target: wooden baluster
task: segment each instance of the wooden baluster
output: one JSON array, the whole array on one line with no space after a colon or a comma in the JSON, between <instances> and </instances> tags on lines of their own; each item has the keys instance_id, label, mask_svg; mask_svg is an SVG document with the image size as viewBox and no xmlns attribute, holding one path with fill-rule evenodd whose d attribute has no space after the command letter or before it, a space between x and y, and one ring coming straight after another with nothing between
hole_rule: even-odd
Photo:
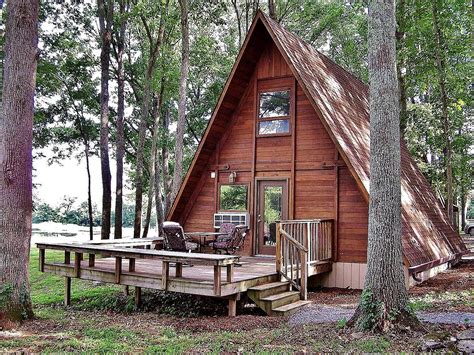
<instances>
[{"instance_id":1,"label":"wooden baluster","mask_svg":"<svg viewBox=\"0 0 474 355\"><path fill-rule=\"evenodd\" d=\"M89 253L89 267L94 267L95 265L95 254L93 254Z\"/></svg>"},{"instance_id":2,"label":"wooden baluster","mask_svg":"<svg viewBox=\"0 0 474 355\"><path fill-rule=\"evenodd\" d=\"M64 264L68 264L66 265L70 264L70 253L69 251L65 251L64 260Z\"/></svg>"},{"instance_id":3,"label":"wooden baluster","mask_svg":"<svg viewBox=\"0 0 474 355\"><path fill-rule=\"evenodd\" d=\"M82 258L82 253L75 252L74 269L74 275L76 278L80 278L80 266Z\"/></svg>"},{"instance_id":4,"label":"wooden baluster","mask_svg":"<svg viewBox=\"0 0 474 355\"><path fill-rule=\"evenodd\" d=\"M281 238L280 231L281 225L282 224L278 223L276 225L276 271L277 273L281 273Z\"/></svg>"}]
</instances>

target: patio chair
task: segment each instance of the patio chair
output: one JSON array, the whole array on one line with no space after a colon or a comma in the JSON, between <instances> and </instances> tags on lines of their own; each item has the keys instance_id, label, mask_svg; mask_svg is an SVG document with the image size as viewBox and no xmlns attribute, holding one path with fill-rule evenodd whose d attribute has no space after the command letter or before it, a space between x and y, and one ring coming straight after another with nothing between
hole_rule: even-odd
<instances>
[{"instance_id":1,"label":"patio chair","mask_svg":"<svg viewBox=\"0 0 474 355\"><path fill-rule=\"evenodd\" d=\"M227 254L233 254L242 247L243 243L244 243L245 237L248 231L248 227L243 225L239 225L235 227L231 237L224 240L217 240L211 244L212 248L214 249L215 253L220 253L224 252Z\"/></svg>"},{"instance_id":2,"label":"patio chair","mask_svg":"<svg viewBox=\"0 0 474 355\"><path fill-rule=\"evenodd\" d=\"M219 242L223 242L228 240L231 239L235 229L236 225L232 223L222 223L219 228L219 233L225 233L224 235L220 235L214 240L208 242L207 245L211 245L212 243Z\"/></svg>"},{"instance_id":3,"label":"patio chair","mask_svg":"<svg viewBox=\"0 0 474 355\"><path fill-rule=\"evenodd\" d=\"M167 250L185 252L190 252L198 248L198 244L191 242L189 237L186 236L182 227L179 223L167 221L163 223L162 227L164 234L164 248Z\"/></svg>"}]
</instances>

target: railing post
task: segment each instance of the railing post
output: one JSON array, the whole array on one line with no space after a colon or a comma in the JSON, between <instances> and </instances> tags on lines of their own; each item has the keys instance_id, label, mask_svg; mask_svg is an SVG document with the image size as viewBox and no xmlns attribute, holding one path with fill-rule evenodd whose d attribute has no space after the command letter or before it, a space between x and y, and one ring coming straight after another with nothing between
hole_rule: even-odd
<instances>
[{"instance_id":1,"label":"railing post","mask_svg":"<svg viewBox=\"0 0 474 355\"><path fill-rule=\"evenodd\" d=\"M320 259L320 249L319 232L321 225L321 221L319 221L316 223L315 234L315 241L316 247L315 252L316 250L315 257L315 261L319 261Z\"/></svg>"},{"instance_id":2,"label":"railing post","mask_svg":"<svg viewBox=\"0 0 474 355\"><path fill-rule=\"evenodd\" d=\"M281 272L281 264L282 260L281 245L281 237L280 233L281 223L277 222L279 223L276 223L276 272L279 273Z\"/></svg>"},{"instance_id":3,"label":"railing post","mask_svg":"<svg viewBox=\"0 0 474 355\"><path fill-rule=\"evenodd\" d=\"M307 300L307 284L308 266L306 256L307 258L307 253L302 250L300 251L301 265L301 279L300 294L300 298L303 300Z\"/></svg>"}]
</instances>

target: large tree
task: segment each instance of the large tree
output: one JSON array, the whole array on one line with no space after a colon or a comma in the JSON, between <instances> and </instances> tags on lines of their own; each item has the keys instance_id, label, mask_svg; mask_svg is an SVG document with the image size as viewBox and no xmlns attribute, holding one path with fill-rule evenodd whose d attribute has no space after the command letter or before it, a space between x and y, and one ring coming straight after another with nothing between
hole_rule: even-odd
<instances>
[{"instance_id":1,"label":"large tree","mask_svg":"<svg viewBox=\"0 0 474 355\"><path fill-rule=\"evenodd\" d=\"M102 198L102 218L101 239L110 239L111 213L111 177L109 157L109 105L109 76L110 54L112 35L113 9L114 4L112 0L107 0L106 4L104 0L98 0L98 9L100 33L101 51L100 57L101 79L100 108L101 112L100 117L101 124L100 129L100 154L101 162L102 184L103 191Z\"/></svg>"},{"instance_id":2,"label":"large tree","mask_svg":"<svg viewBox=\"0 0 474 355\"><path fill-rule=\"evenodd\" d=\"M119 30L116 34L116 41L115 54L117 62L117 109L116 132L116 190L114 230L114 238L118 239L122 238L123 202L123 166L125 151L124 121L125 111L125 73L124 64L125 40L127 21L128 9L129 5L127 0L120 0L119 5L119 19L120 25Z\"/></svg>"},{"instance_id":3,"label":"large tree","mask_svg":"<svg viewBox=\"0 0 474 355\"><path fill-rule=\"evenodd\" d=\"M376 329L384 331L399 323L415 325L417 320L408 311L408 299L403 270L402 253L401 190L401 160L399 114L399 97L396 65L395 32L395 0L371 0L369 4L368 23L369 68L370 152L370 188L367 275L360 303L350 323L363 330Z\"/></svg>"},{"instance_id":4,"label":"large tree","mask_svg":"<svg viewBox=\"0 0 474 355\"><path fill-rule=\"evenodd\" d=\"M32 226L32 133L34 106L35 81L38 52L38 22L39 0L18 0L8 2L4 51L5 55L3 93L0 111L0 302L0 323L7 321L16 321L33 316L30 294L28 267Z\"/></svg>"},{"instance_id":5,"label":"large tree","mask_svg":"<svg viewBox=\"0 0 474 355\"><path fill-rule=\"evenodd\" d=\"M184 135L186 123L186 92L189 68L189 33L188 12L189 12L187 0L179 0L181 11L181 25L182 39L181 68L179 88L178 111L178 117L176 137L175 148L175 162L171 195L171 202L173 202L177 194L180 187L183 175L183 159L184 139Z\"/></svg>"}]
</instances>

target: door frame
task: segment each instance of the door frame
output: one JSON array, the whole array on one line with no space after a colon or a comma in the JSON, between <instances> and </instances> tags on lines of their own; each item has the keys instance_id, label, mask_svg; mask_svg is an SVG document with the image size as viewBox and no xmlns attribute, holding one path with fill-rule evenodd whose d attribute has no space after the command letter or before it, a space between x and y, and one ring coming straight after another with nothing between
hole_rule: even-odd
<instances>
[{"instance_id":1,"label":"door frame","mask_svg":"<svg viewBox=\"0 0 474 355\"><path fill-rule=\"evenodd\" d=\"M264 181L286 182L286 198L282 197L286 200L287 211L288 217L290 212L290 177L278 176L275 177L267 176L264 177L255 177L254 181L255 187L254 195L253 197L255 202L253 208L253 217L254 235L253 246L254 252L252 254L262 256L273 257L276 255L261 254L259 250L259 229L258 220L259 198L259 192L260 194L259 186L259 182Z\"/></svg>"}]
</instances>

